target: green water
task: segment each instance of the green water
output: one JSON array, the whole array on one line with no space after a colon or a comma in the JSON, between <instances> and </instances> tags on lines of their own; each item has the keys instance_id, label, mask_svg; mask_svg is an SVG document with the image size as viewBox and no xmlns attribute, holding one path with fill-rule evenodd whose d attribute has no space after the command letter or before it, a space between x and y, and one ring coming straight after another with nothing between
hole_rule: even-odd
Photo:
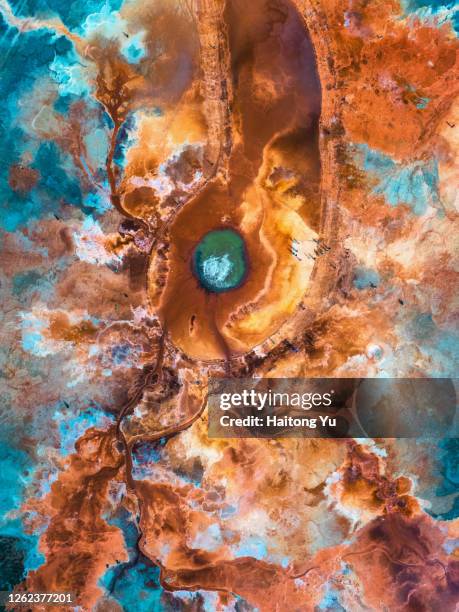
<instances>
[{"instance_id":1,"label":"green water","mask_svg":"<svg viewBox=\"0 0 459 612\"><path fill-rule=\"evenodd\" d=\"M212 231L205 235L196 247L193 256L193 269L202 287L211 292L218 293L224 292L239 286L244 279L247 269L247 262L243 238L238 233L230 229L222 229Z\"/></svg>"}]
</instances>

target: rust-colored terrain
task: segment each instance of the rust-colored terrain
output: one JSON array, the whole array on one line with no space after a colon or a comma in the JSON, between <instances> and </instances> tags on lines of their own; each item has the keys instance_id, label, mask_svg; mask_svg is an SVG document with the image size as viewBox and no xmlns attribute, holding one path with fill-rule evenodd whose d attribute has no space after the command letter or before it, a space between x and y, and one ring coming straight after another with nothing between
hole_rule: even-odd
<instances>
[{"instance_id":1,"label":"rust-colored terrain","mask_svg":"<svg viewBox=\"0 0 459 612\"><path fill-rule=\"evenodd\" d=\"M455 612L459 602L458 440L338 439L208 439L207 394L210 377L451 377L457 374L457 252L458 116L457 41L452 4L435 10L421 2L338 0L196 0L66 3L54 8L0 1L5 83L2 208L2 418L4 422L5 507L0 532L5 550L5 590L74 593L81 610L113 611L346 611ZM222 292L205 290L192 261L198 245L209 232L231 228L243 239L247 267L242 282Z\"/></svg>"}]
</instances>

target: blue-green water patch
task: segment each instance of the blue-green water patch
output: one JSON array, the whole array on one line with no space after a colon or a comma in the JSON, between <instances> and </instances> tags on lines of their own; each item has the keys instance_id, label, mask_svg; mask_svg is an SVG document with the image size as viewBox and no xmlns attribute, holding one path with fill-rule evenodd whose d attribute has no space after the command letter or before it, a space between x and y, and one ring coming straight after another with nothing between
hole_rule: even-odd
<instances>
[{"instance_id":1,"label":"blue-green water patch","mask_svg":"<svg viewBox=\"0 0 459 612\"><path fill-rule=\"evenodd\" d=\"M9 591L13 589L15 585L21 582L24 576L24 551L19 538L0 535L0 545L2 552L0 559L0 589L3 591Z\"/></svg>"},{"instance_id":2,"label":"blue-green water patch","mask_svg":"<svg viewBox=\"0 0 459 612\"><path fill-rule=\"evenodd\" d=\"M361 290L369 288L375 288L379 285L380 279L378 271L363 267L357 267L354 272L354 285L357 289Z\"/></svg>"},{"instance_id":3,"label":"blue-green water patch","mask_svg":"<svg viewBox=\"0 0 459 612\"><path fill-rule=\"evenodd\" d=\"M415 343L420 353L424 356L430 368L426 371L426 375L433 377L448 377L455 378L459 365L459 335L454 329L443 329L437 326L431 313L418 313L405 325L404 332L408 338Z\"/></svg>"},{"instance_id":4,"label":"blue-green water patch","mask_svg":"<svg viewBox=\"0 0 459 612\"><path fill-rule=\"evenodd\" d=\"M82 195L79 183L74 177L69 176L68 169L73 169L73 163L69 160L67 155L62 154L54 143L50 142L40 144L32 167L38 170L42 176L38 185L45 189L51 198L55 199L64 198L68 202L74 204L81 204Z\"/></svg>"},{"instance_id":5,"label":"blue-green water patch","mask_svg":"<svg viewBox=\"0 0 459 612\"><path fill-rule=\"evenodd\" d=\"M266 558L268 553L266 543L261 537L255 536L250 536L244 540L240 543L235 551L235 557L252 557L259 560L262 560Z\"/></svg>"},{"instance_id":6,"label":"blue-green water patch","mask_svg":"<svg viewBox=\"0 0 459 612\"><path fill-rule=\"evenodd\" d=\"M328 582L325 586L325 591L322 599L316 609L321 611L334 612L345 612L345 608L341 605L340 601L340 595L339 591L334 589Z\"/></svg>"},{"instance_id":7,"label":"blue-green water patch","mask_svg":"<svg viewBox=\"0 0 459 612\"><path fill-rule=\"evenodd\" d=\"M12 292L15 297L19 297L23 293L30 289L34 289L39 282L41 278L41 274L33 269L28 271L16 274L13 278L12 287Z\"/></svg>"},{"instance_id":8,"label":"blue-green water patch","mask_svg":"<svg viewBox=\"0 0 459 612\"><path fill-rule=\"evenodd\" d=\"M422 20L430 20L436 18L440 26L446 21L450 21L452 26L456 33L459 33L459 12L457 0L402 0L401 3L406 14L414 14Z\"/></svg>"},{"instance_id":9,"label":"blue-green water patch","mask_svg":"<svg viewBox=\"0 0 459 612\"><path fill-rule=\"evenodd\" d=\"M149 612L153 610L162 610L161 597L163 590L159 583L159 569L153 566L140 552L138 546L139 533L132 516L123 510L118 510L118 514L107 521L122 530L127 551L129 555L129 561L110 566L100 580L100 585L105 588L107 594L121 605L123 610L131 612Z\"/></svg>"},{"instance_id":10,"label":"blue-green water patch","mask_svg":"<svg viewBox=\"0 0 459 612\"><path fill-rule=\"evenodd\" d=\"M425 97L421 97L416 105L417 108L419 109L423 109L427 107L430 101L430 99Z\"/></svg>"},{"instance_id":11,"label":"blue-green water patch","mask_svg":"<svg viewBox=\"0 0 459 612\"><path fill-rule=\"evenodd\" d=\"M90 428L96 428L105 429L111 422L111 418L94 402L85 409L78 410L64 402L59 402L55 409L53 416L53 420L57 424L60 436L60 452L63 457L75 452L75 441L79 439Z\"/></svg>"},{"instance_id":12,"label":"blue-green water patch","mask_svg":"<svg viewBox=\"0 0 459 612\"><path fill-rule=\"evenodd\" d=\"M37 270L28 270L14 275L12 282L12 294L19 302L23 307L32 302L35 296L44 301L54 295L54 285L55 279L52 272L45 273Z\"/></svg>"},{"instance_id":13,"label":"blue-green water patch","mask_svg":"<svg viewBox=\"0 0 459 612\"><path fill-rule=\"evenodd\" d=\"M63 202L79 206L86 213L79 178L79 174L69 154L59 150L54 143L42 142L30 127L30 121L24 122L23 114L31 111L29 99L37 82L43 88L47 81L51 97L57 88L62 97L61 104L56 99L56 108L64 114L74 97L71 93L77 81L84 89L77 91L79 95L89 93L88 85L80 79L81 65L71 43L66 39L44 29L20 34L15 27L9 27L0 17L0 54L2 58L2 78L0 82L0 95L4 101L0 111L0 225L7 231L13 231L26 224L29 220L56 214ZM8 175L13 164L24 163L24 159L32 159L31 167L39 171L39 181L29 193L14 191L9 184ZM97 133L99 149L103 150L104 144L102 134L95 131L98 126L91 126L91 133ZM93 146L94 141L87 144Z\"/></svg>"},{"instance_id":14,"label":"blue-green water patch","mask_svg":"<svg viewBox=\"0 0 459 612\"><path fill-rule=\"evenodd\" d=\"M430 512L431 515L440 520L451 520L459 518L459 439L454 438L441 440L438 446L438 460L439 484L435 492L438 497L449 496L453 496L453 501L451 507L445 512L438 514Z\"/></svg>"},{"instance_id":15,"label":"blue-green water patch","mask_svg":"<svg viewBox=\"0 0 459 612\"><path fill-rule=\"evenodd\" d=\"M150 612L153 610L162 610L161 601L162 589L159 583L159 569L151 566L146 559L141 557L137 560L109 568L99 583L107 590L109 595L121 605L123 610L131 612Z\"/></svg>"},{"instance_id":16,"label":"blue-green water patch","mask_svg":"<svg viewBox=\"0 0 459 612\"><path fill-rule=\"evenodd\" d=\"M196 247L193 254L193 270L202 287L213 293L221 293L238 287L246 277L248 266L244 240L237 232L231 229L219 229L210 232L203 237Z\"/></svg>"},{"instance_id":17,"label":"blue-green water patch","mask_svg":"<svg viewBox=\"0 0 459 612\"><path fill-rule=\"evenodd\" d=\"M35 569L43 563L44 558L38 550L38 535L26 533L23 524L21 516L17 515L23 499L25 487L29 484L33 475L34 465L28 453L7 442L7 438L18 439L14 431L7 427L0 438L0 546L2 546L2 561L8 548L11 554L11 564L7 563L6 571L1 570L0 577L3 585L0 590L9 590L24 578L28 570Z\"/></svg>"},{"instance_id":18,"label":"blue-green water patch","mask_svg":"<svg viewBox=\"0 0 459 612\"><path fill-rule=\"evenodd\" d=\"M427 160L417 160L406 164L399 162L384 154L370 148L365 144L354 145L354 159L358 166L366 172L370 179L374 182L373 194L384 196L389 205L396 206L404 204L410 207L415 215L423 215L429 207L440 208L438 163L433 157Z\"/></svg>"},{"instance_id":19,"label":"blue-green water patch","mask_svg":"<svg viewBox=\"0 0 459 612\"><path fill-rule=\"evenodd\" d=\"M146 53L146 48L144 42L143 43L144 34L143 32L139 32L124 42L121 47L121 52L125 59L130 63L136 63L145 57Z\"/></svg>"},{"instance_id":20,"label":"blue-green water patch","mask_svg":"<svg viewBox=\"0 0 459 612\"><path fill-rule=\"evenodd\" d=\"M77 0L65 2L61 0L10 0L10 4L15 14L19 16L34 16L49 17L58 16L71 30L80 27L82 23L89 15L100 11L105 7L112 10L118 10L121 6L124 0L87 0L83 2Z\"/></svg>"}]
</instances>

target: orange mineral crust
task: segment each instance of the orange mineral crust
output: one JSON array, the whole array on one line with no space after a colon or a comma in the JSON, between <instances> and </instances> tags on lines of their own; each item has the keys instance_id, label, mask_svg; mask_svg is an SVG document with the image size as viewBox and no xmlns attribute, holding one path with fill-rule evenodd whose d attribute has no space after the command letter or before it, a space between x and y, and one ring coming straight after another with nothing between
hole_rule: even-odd
<instances>
[{"instance_id":1,"label":"orange mineral crust","mask_svg":"<svg viewBox=\"0 0 459 612\"><path fill-rule=\"evenodd\" d=\"M330 56L328 62L333 64L330 77L324 80L321 73L323 89L339 94L341 119L348 138L354 142L362 142L402 159L417 157L423 151L428 152L429 144L441 122L441 117L448 109L457 96L457 61L458 41L449 23L439 24L419 21L414 15L411 19L403 18L402 7L395 1L372 3L357 0L350 3L339 0L307 3L301 0L295 0L296 5L311 25L315 37L319 38L318 21L324 27L326 34L319 39L313 38L321 51L327 49Z\"/></svg>"},{"instance_id":2,"label":"orange mineral crust","mask_svg":"<svg viewBox=\"0 0 459 612\"><path fill-rule=\"evenodd\" d=\"M316 72L314 54L306 29L295 9L286 2L265 11L265 2L253 2L247 12L236 3L227 5L225 15L228 31L231 72L223 77L233 84L233 148L227 164L227 178L217 177L181 210L171 225L168 236L169 248L166 258L153 257L150 273L153 306L159 309L163 323L174 341L186 354L202 360L226 358L246 352L275 332L298 305L307 290L314 262L313 254L318 234L320 211L318 192L320 169L318 145L318 120L320 109L320 88ZM237 229L245 241L248 263L247 278L241 287L220 295L205 292L192 272L192 251L198 240L211 230L226 227ZM292 239L304 245L301 256L292 257ZM165 287L160 293L154 289L160 278ZM168 268L162 276L158 269L161 265Z\"/></svg>"},{"instance_id":3,"label":"orange mineral crust","mask_svg":"<svg viewBox=\"0 0 459 612\"><path fill-rule=\"evenodd\" d=\"M111 480L116 479L123 462L121 456L114 447L113 431L102 432L94 429L89 431L77 442L77 451L64 466L60 477L52 486L49 495L39 503L34 503L31 508L35 513L49 521L45 535L41 541L41 548L46 557L46 562L37 571L30 574L28 580L28 590L38 592L70 592L90 608L102 594L96 580L107 565L128 560L123 543L122 531L104 521L100 513L106 505Z\"/></svg>"},{"instance_id":4,"label":"orange mineral crust","mask_svg":"<svg viewBox=\"0 0 459 612\"><path fill-rule=\"evenodd\" d=\"M0 471L6 482L0 500L0 581L0 592L72 592L81 611L314 612L321 610L413 612L457 612L459 592L458 442L451 432L427 438L221 438L209 438L208 392L212 379L273 378L413 378L457 378L458 154L457 16L451 2L336 0L142 0L41 3L0 0L2 73L0 238L2 318L0 341ZM393 427L410 416L393 406Z\"/></svg>"}]
</instances>

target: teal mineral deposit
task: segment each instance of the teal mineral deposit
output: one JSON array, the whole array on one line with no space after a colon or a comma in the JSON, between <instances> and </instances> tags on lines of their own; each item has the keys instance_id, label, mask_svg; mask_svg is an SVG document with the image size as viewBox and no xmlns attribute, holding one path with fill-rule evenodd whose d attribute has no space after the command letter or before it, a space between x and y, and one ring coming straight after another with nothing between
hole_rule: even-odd
<instances>
[{"instance_id":1,"label":"teal mineral deposit","mask_svg":"<svg viewBox=\"0 0 459 612\"><path fill-rule=\"evenodd\" d=\"M235 231L231 229L219 229L210 232L203 237L196 247L193 254L193 270L202 287L210 292L221 293L238 287L245 279L248 267L245 245L242 237Z\"/></svg>"}]
</instances>

